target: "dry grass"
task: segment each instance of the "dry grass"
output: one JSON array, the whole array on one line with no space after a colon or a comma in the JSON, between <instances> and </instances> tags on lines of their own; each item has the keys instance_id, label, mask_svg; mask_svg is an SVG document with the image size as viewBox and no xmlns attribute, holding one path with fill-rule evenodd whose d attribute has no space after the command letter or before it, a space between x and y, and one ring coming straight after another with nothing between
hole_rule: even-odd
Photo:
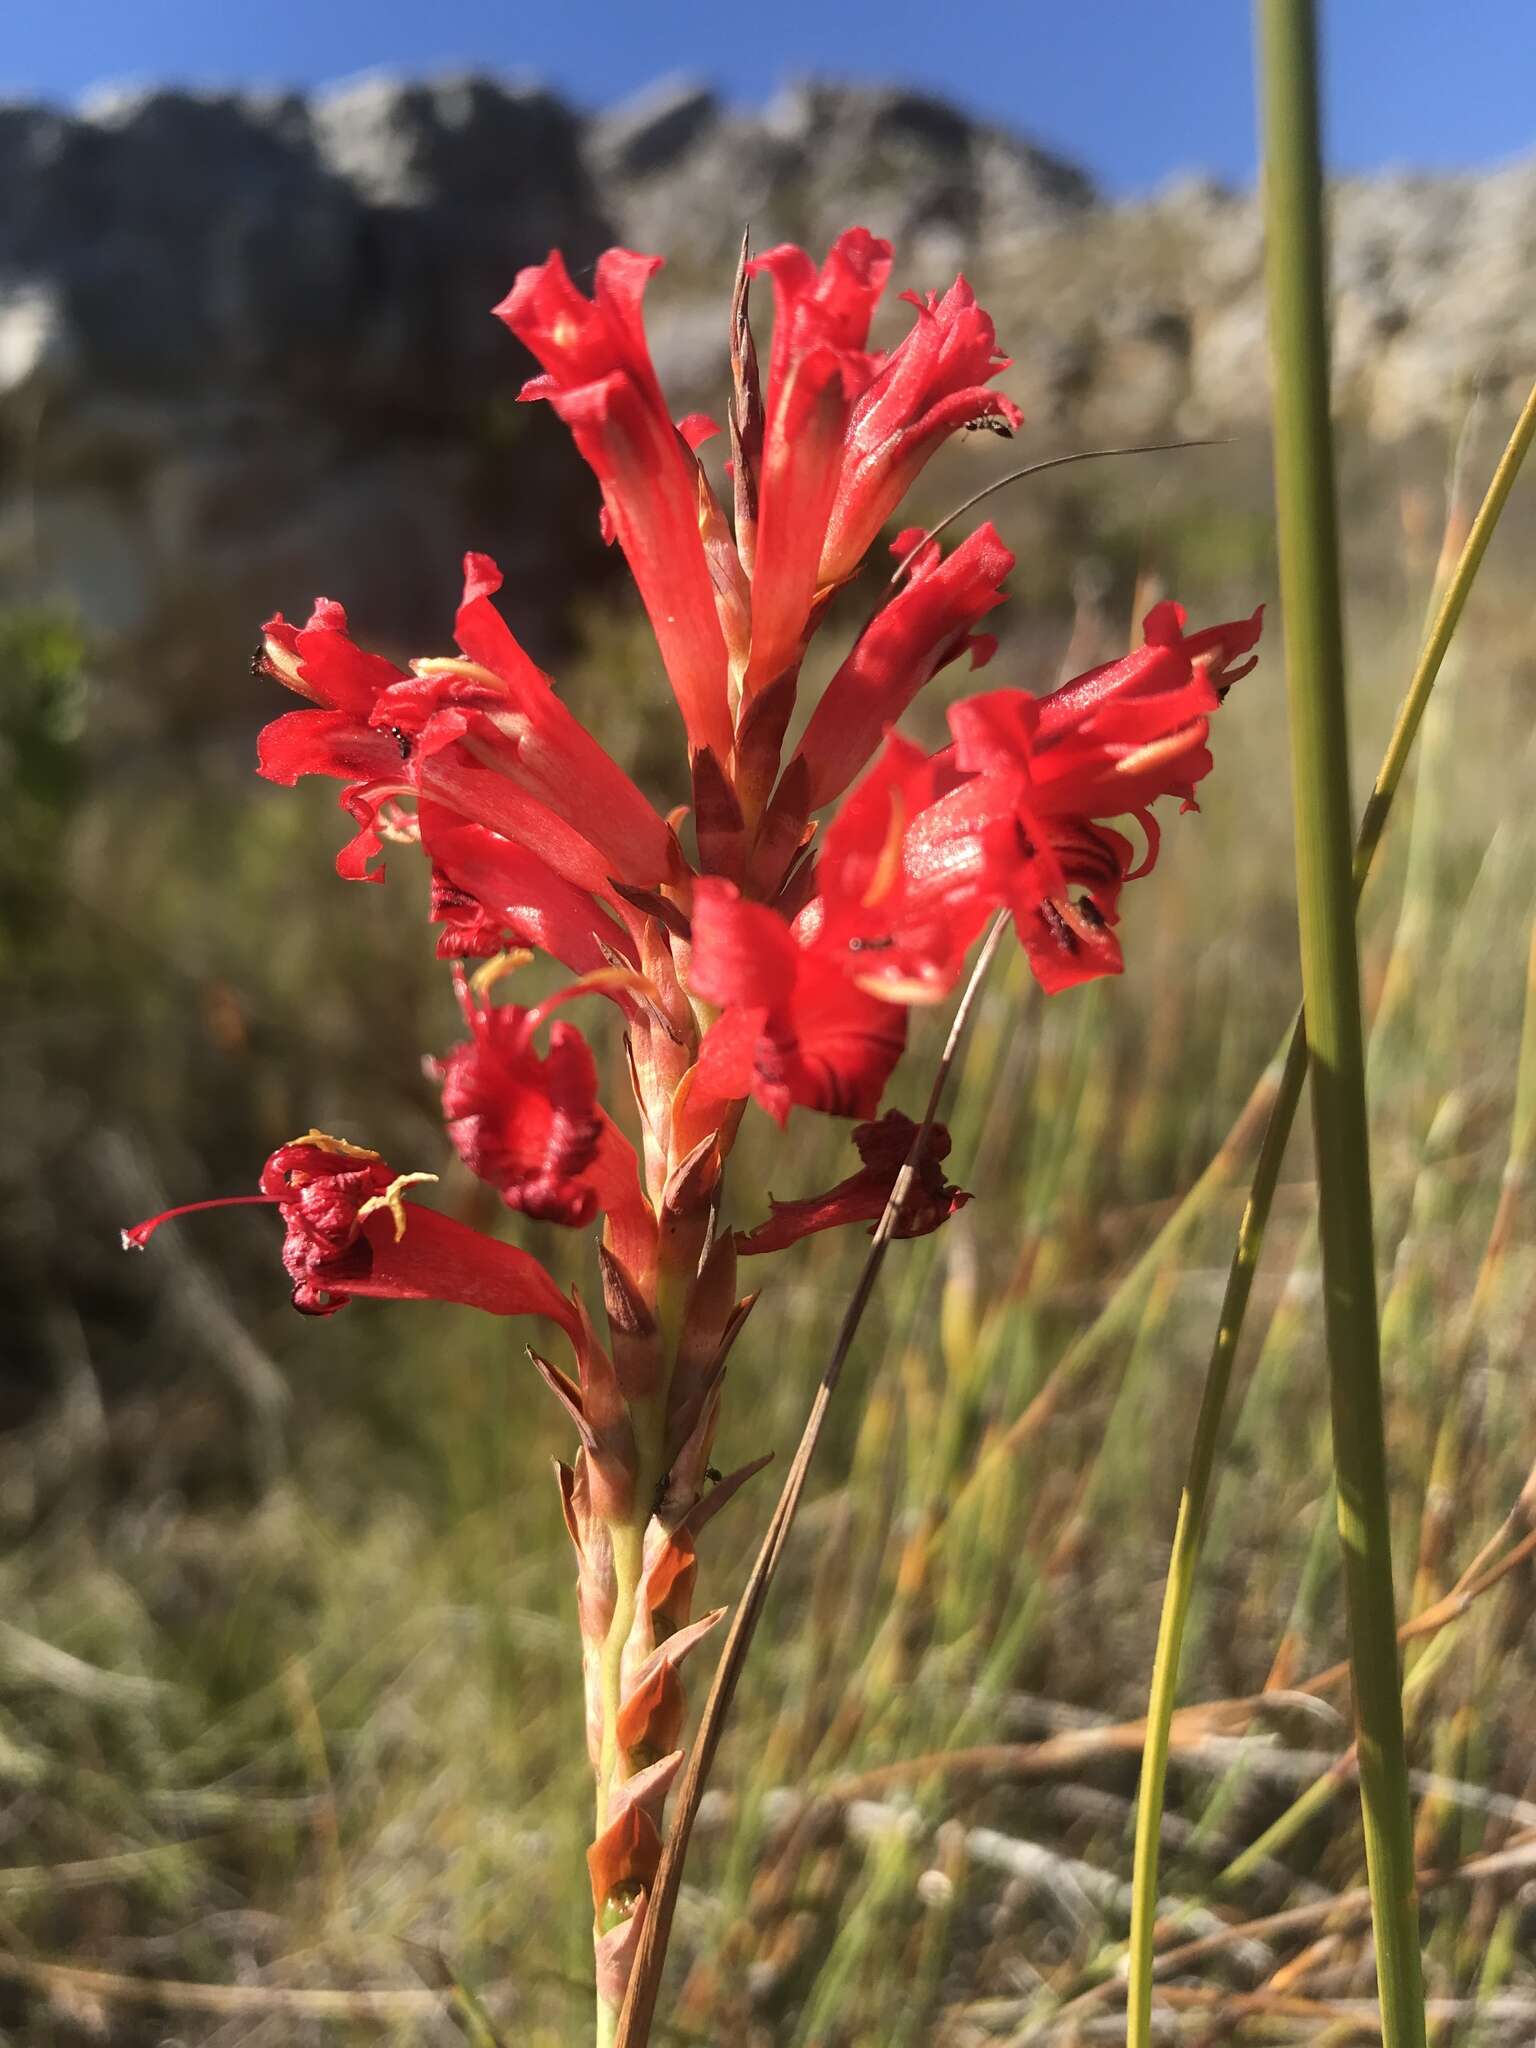
<instances>
[{"instance_id":1,"label":"dry grass","mask_svg":"<svg viewBox=\"0 0 1536 2048\"><path fill-rule=\"evenodd\" d=\"M339 824L327 793L253 790L240 763L182 754L96 777L61 816L57 915L23 945L6 1049L5 1259L16 1315L0 1472L5 1630L0 1644L0 2036L32 2046L453 2041L566 2044L587 2024L584 1782L568 1562L548 1469L563 1429L504 1332L452 1311L354 1309L320 1327L288 1316L260 1218L214 1218L169 1261L120 1261L110 1232L158 1179L186 1198L241 1185L271 1142L315 1121L436 1166L442 1150L415 1061L453 1032L411 881L348 894L325 873ZM984 997L952 1118L959 1175L978 1198L939 1239L899 1247L853 1363L700 1829L674 1944L675 2038L793 2048L1114 2040L1140 1717L1173 1512L1253 1134L1219 1150L1291 1011L1296 983L1278 664L1269 659L1226 709L1204 815L1171 824L1158 874L1129 893L1125 982L1042 1005L1015 966ZM1422 795L1399 825L1364 915L1396 1537L1405 1607L1431 1609L1511 1513L1536 1456L1524 1376L1535 1272L1527 1162L1511 1139L1536 862L1528 789L1536 649L1519 523L1500 539L1424 743ZM1299 1683L1342 1653L1307 1153L1296 1147L1259 1286L1186 1669L1187 1715L1175 1754L1163 1862L1170 2027L1189 2040L1364 2039L1370 1975L1353 1802L1315 1794L1293 1832L1273 1827L1346 1750L1337 1691L1303 1699ZM1526 2042L1536 2007L1530 1892L1536 1770L1527 1554L1411 1653L1411 1735L1430 1983L1443 2041ZM1206 616L1266 594L1267 563L1223 559L1220 490L1147 483L1063 511L1059 529L1109 532L1103 605L1079 607L1077 635L1124 633L1133 570L1156 573ZM787 1259L734 1364L721 1463L790 1447L851 1277L855 1247L823 1237ZM1377 464L1371 520L1351 526L1361 768L1372 766L1410 657L1428 572ZM1030 568L1035 610L996 676L1050 682L1072 629L1069 562ZM712 1598L741 1582L767 1488L723 1516L704 1574ZM838 1136L808 1124L770 1178L781 1195L820 1183ZM590 711L628 640L608 626L573 691ZM737 1189L763 1189L771 1151L761 1130L745 1141ZM643 759L641 722L626 713L603 727ZM577 1274L580 1248L538 1243Z\"/></svg>"}]
</instances>

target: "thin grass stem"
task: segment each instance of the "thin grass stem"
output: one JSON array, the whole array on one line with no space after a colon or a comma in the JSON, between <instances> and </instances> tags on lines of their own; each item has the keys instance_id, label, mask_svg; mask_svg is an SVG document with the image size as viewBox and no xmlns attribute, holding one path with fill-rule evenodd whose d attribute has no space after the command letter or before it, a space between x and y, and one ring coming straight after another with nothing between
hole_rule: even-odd
<instances>
[{"instance_id":1,"label":"thin grass stem","mask_svg":"<svg viewBox=\"0 0 1536 2048\"><path fill-rule=\"evenodd\" d=\"M1385 2048L1422 2048L1426 2028L1397 1640L1379 1346L1364 1049L1355 927L1345 672L1329 368L1315 0L1260 0L1267 262L1275 388L1275 469L1281 595L1284 609L1302 977L1318 1180L1324 1304L1338 1506L1353 1674L1361 1799Z\"/></svg>"},{"instance_id":2,"label":"thin grass stem","mask_svg":"<svg viewBox=\"0 0 1536 2048\"><path fill-rule=\"evenodd\" d=\"M1307 1073L1308 1049L1300 1013L1293 1024L1228 1274L1175 1529L1149 1698L1147 1736L1138 1806L1129 1969L1128 2048L1145 2048L1150 2032L1158 1863L1172 1717L1176 1706L1180 1662L1209 1509L1216 1455L1234 1361L1280 1173ZM1356 906L1372 870L1422 719L1493 534L1536 433L1536 390L1533 384L1455 563L1437 591L1429 629L1363 815L1354 851L1352 880Z\"/></svg>"}]
</instances>

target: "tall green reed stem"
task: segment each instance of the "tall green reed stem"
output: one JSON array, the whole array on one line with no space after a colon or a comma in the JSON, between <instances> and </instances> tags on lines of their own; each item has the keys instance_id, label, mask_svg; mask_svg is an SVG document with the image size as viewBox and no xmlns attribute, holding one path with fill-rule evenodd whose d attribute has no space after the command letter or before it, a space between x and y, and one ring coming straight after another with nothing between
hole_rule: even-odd
<instances>
[{"instance_id":1,"label":"tall green reed stem","mask_svg":"<svg viewBox=\"0 0 1536 2048\"><path fill-rule=\"evenodd\" d=\"M1128 2048L1147 2048L1150 2037L1159 1850L1172 1719L1176 1706L1180 1661L1209 1510L1215 1463L1232 1370L1281 1168L1307 1073L1308 1047L1300 1013L1290 1035L1231 1261L1175 1529L1151 1685L1137 1821L1129 1966ZM1371 792L1355 847L1352 878L1356 905L1369 877L1421 722L1488 546L1536 433L1536 391L1533 385L1453 567L1449 546L1437 586L1427 635ZM1536 1128L1536 1087L1532 1086L1532 1128Z\"/></svg>"},{"instance_id":2,"label":"tall green reed stem","mask_svg":"<svg viewBox=\"0 0 1536 2048\"><path fill-rule=\"evenodd\" d=\"M1423 2048L1425 2024L1409 1798L1402 1720L1380 1367L1364 1056L1354 914L1345 672L1331 421L1315 0L1260 0L1267 263L1275 389L1275 467L1281 592L1285 621L1301 959L1319 1194L1323 1280L1339 1522L1349 1623L1362 1805L1385 2048Z\"/></svg>"}]
</instances>

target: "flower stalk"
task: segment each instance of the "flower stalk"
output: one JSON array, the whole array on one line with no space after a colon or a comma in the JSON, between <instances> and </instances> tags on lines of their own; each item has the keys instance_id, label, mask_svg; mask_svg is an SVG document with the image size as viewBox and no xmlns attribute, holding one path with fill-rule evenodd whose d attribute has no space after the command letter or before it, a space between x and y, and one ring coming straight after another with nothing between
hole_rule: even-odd
<instances>
[{"instance_id":1,"label":"flower stalk","mask_svg":"<svg viewBox=\"0 0 1536 2048\"><path fill-rule=\"evenodd\" d=\"M382 882L385 851L405 846L425 858L438 956L451 963L466 1038L431 1061L449 1148L513 1215L600 1233L603 1327L528 1254L413 1198L426 1173L397 1174L368 1149L314 1132L271 1155L258 1198L278 1212L296 1307L328 1316L355 1298L454 1302L552 1325L559 1355L527 1354L577 1434L558 1487L573 1552L596 1829L589 1849L599 2043L612 2043L638 1947L666 1933L653 1913L668 1794L684 1763L683 1663L725 1613L694 1614L699 1537L765 1457L721 1479L711 1464L727 1357L757 1296L738 1293L738 1260L784 1254L811 1233L874 1223L874 1244L830 1383L889 1239L935 1231L968 1197L943 1177L948 1133L886 1104L914 1007L944 1003L1010 923L1047 994L1122 971L1121 901L1158 855L1160 803L1195 809L1216 712L1254 659L1263 613L1194 631L1172 601L1149 612L1141 646L1045 695L995 688L951 704L949 744L926 754L892 728L943 668L990 663L999 643L979 626L1001 606L1014 556L988 524L945 553L934 534L899 533L893 583L785 757L806 650L926 462L963 427L1018 428L993 325L965 281L916 297L910 332L887 353L869 348L871 322L895 260L889 243L855 226L820 261L789 245L741 260L724 334L733 490L728 508L699 452L718 429L702 414L674 421L648 352L643 301L660 259L609 250L585 295L556 253L521 274L497 313L540 364L521 397L552 406L595 476L603 534L623 551L652 626L683 729L675 782L658 806L567 708L501 616L497 564L468 552L452 652L397 665L358 646L341 605L320 598L305 624L269 620L254 665L305 702L261 733L257 766L272 782L332 776L355 831L335 862L344 880ZM791 1187L738 1229L722 1204L726 1161L752 1104L783 1128L792 1115L848 1119L859 1163L819 1191ZM622 1030L630 1087L615 1116L600 1099L598 1062L569 1005L608 1003ZM533 1005L516 1000L516 971L537 953L573 978ZM767 279L776 313L765 373L751 331L748 277Z\"/></svg>"}]
</instances>

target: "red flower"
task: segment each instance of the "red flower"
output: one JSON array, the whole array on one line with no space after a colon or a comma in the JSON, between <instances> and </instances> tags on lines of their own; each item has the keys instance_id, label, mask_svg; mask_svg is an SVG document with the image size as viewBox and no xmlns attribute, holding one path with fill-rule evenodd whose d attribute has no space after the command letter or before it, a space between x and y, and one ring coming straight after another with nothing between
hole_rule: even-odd
<instances>
[{"instance_id":1,"label":"red flower","mask_svg":"<svg viewBox=\"0 0 1536 2048\"><path fill-rule=\"evenodd\" d=\"M436 1300L472 1306L500 1315L543 1315L576 1337L579 1315L541 1265L527 1253L404 1198L405 1187L435 1175L398 1175L375 1153L314 1131L274 1152L262 1170L259 1195L190 1204L123 1231L124 1246L141 1250L160 1224L194 1211L253 1203L277 1206L285 1228L283 1260L292 1281L294 1306L307 1315L330 1315L356 1296L400 1300Z\"/></svg>"},{"instance_id":2,"label":"red flower","mask_svg":"<svg viewBox=\"0 0 1536 2048\"><path fill-rule=\"evenodd\" d=\"M864 992L832 957L799 939L779 913L743 898L733 884L706 876L694 886L691 989L722 1011L700 1044L696 1085L709 1099L732 1100L750 1095L782 1125L793 1103L839 1115L868 1118L876 1113L883 1088L904 1046L905 1011Z\"/></svg>"},{"instance_id":3,"label":"red flower","mask_svg":"<svg viewBox=\"0 0 1536 2048\"><path fill-rule=\"evenodd\" d=\"M412 675L355 646L341 605L322 598L301 630L279 617L268 622L259 659L266 671L321 707L280 716L264 728L258 739L258 769L267 779L289 785L305 774L333 775L347 784L341 800L358 825L356 835L337 857L337 871L347 879L383 880L370 863L381 850L378 813L401 794L422 795L531 849L562 877L583 889L605 891L610 874L670 872L676 853L670 834L639 793L553 698L547 684L506 634L520 664L517 687L534 709L518 716L512 684L503 693L490 671L477 675L466 663L426 664L427 676ZM580 811L581 823L607 842L603 848L560 812L575 805L571 774L591 772L606 801ZM477 566L474 600L485 598L485 558L471 557ZM539 792L560 795L560 811L543 800ZM519 761L519 740L533 764L526 772ZM511 733L491 724L492 712Z\"/></svg>"},{"instance_id":4,"label":"red flower","mask_svg":"<svg viewBox=\"0 0 1536 2048\"><path fill-rule=\"evenodd\" d=\"M796 921L796 935L866 992L897 1003L940 1001L957 978L966 951L992 903L967 847L958 865L952 848L938 859L912 834L957 780L950 753L929 757L898 735L890 735L874 767L850 793L827 832L815 872L817 893Z\"/></svg>"},{"instance_id":5,"label":"red flower","mask_svg":"<svg viewBox=\"0 0 1536 2048\"><path fill-rule=\"evenodd\" d=\"M738 1254L753 1255L779 1251L810 1234L852 1223L878 1221L888 1203L897 1178L910 1153L919 1127L899 1110L889 1110L879 1120L857 1126L852 1136L863 1163L861 1170L819 1196L784 1202L770 1196L771 1218L749 1232L737 1232L735 1241ZM937 1123L929 1127L894 1234L905 1239L931 1233L972 1198L943 1178L942 1163L951 1149L950 1133Z\"/></svg>"},{"instance_id":6,"label":"red flower","mask_svg":"<svg viewBox=\"0 0 1536 2048\"><path fill-rule=\"evenodd\" d=\"M533 1040L554 1004L581 990L575 987L532 1009L513 1004L493 1005L473 995L461 972L456 979L460 1002L471 1036L437 1065L449 1138L467 1167L496 1188L508 1206L536 1218L574 1226L588 1223L604 1202L595 1169L603 1152L603 1181L636 1187L638 1170L632 1149L597 1104L597 1070L590 1047L576 1027L558 1019L549 1025L549 1052L539 1054Z\"/></svg>"},{"instance_id":7,"label":"red flower","mask_svg":"<svg viewBox=\"0 0 1536 2048\"><path fill-rule=\"evenodd\" d=\"M420 809L422 835L433 862L431 920L446 927L437 945L440 958L485 957L513 947L533 947L548 954L578 974L589 974L613 963L614 955L634 963L633 943L604 900L573 884L529 848L466 820L439 805L423 802Z\"/></svg>"},{"instance_id":8,"label":"red flower","mask_svg":"<svg viewBox=\"0 0 1536 2048\"><path fill-rule=\"evenodd\" d=\"M591 301L575 288L557 251L543 264L523 270L496 313L540 361L546 373L524 385L523 400L548 399L573 433L578 449L598 478L611 531L623 548L649 616L694 750L709 746L723 762L731 746L726 652L700 529L701 472L692 451L673 424L650 358L641 314L644 288L662 261L614 248L599 259Z\"/></svg>"},{"instance_id":9,"label":"red flower","mask_svg":"<svg viewBox=\"0 0 1536 2048\"><path fill-rule=\"evenodd\" d=\"M1234 667L1258 643L1263 607L1246 620L1231 622L1185 638L1183 607L1164 601L1145 619L1145 644L1121 659L1085 673L1038 700L1024 691L996 691L952 706L950 715L958 765L967 772L1018 779L1030 788L1036 808L1047 815L1105 816L1140 814L1158 795L1174 794L1191 807L1196 783L1209 772L1208 719L1232 684L1254 666L1256 655Z\"/></svg>"},{"instance_id":10,"label":"red flower","mask_svg":"<svg viewBox=\"0 0 1536 2048\"><path fill-rule=\"evenodd\" d=\"M743 688L748 696L790 670L799 659L820 582L819 567L854 403L869 381L877 361L865 353L870 319L890 273L891 245L859 227L838 236L819 271L802 249L787 244L768 251L749 267L772 278L775 311L758 490L753 570L751 652Z\"/></svg>"},{"instance_id":11,"label":"red flower","mask_svg":"<svg viewBox=\"0 0 1536 2048\"><path fill-rule=\"evenodd\" d=\"M1019 689L987 693L950 707L955 746L932 763L938 794L914 816L902 842L903 886L917 903L942 905L961 918L997 904L1010 910L1037 977L1048 993L1121 969L1123 959L1113 931L1122 886L1151 870L1159 847L1159 829L1149 807L1160 796L1175 795L1190 809L1195 785L1209 770L1208 716L1253 661L1238 662L1258 641L1262 613L1184 638L1182 609L1167 603L1149 614L1145 646L1038 699ZM1138 865L1130 842L1101 821L1134 815L1146 835L1146 852Z\"/></svg>"},{"instance_id":12,"label":"red flower","mask_svg":"<svg viewBox=\"0 0 1536 2048\"><path fill-rule=\"evenodd\" d=\"M1016 562L989 521L976 530L945 560L936 541L925 542L921 529L911 529L899 536L893 549L906 570L906 579L895 596L883 606L832 679L811 718L798 752L809 768L808 810L818 809L843 792L914 697L940 669L969 652L972 668L983 666L995 651L995 639L971 632L979 620L1004 600L1000 586Z\"/></svg>"},{"instance_id":13,"label":"red flower","mask_svg":"<svg viewBox=\"0 0 1536 2048\"><path fill-rule=\"evenodd\" d=\"M472 757L491 766L596 846L616 874L639 887L677 878L683 864L672 833L632 781L555 695L550 679L535 667L490 601L503 582L498 566L487 556L471 553L464 560L464 597L456 619L456 640L467 660L427 660L379 693L369 722L412 746L416 755L426 759L457 739Z\"/></svg>"},{"instance_id":14,"label":"red flower","mask_svg":"<svg viewBox=\"0 0 1536 2048\"><path fill-rule=\"evenodd\" d=\"M917 309L917 321L902 342L887 355L853 411L819 572L822 585L834 585L849 578L928 460L950 433L979 422L993 422L1009 432L1022 425L1022 413L1011 400L985 386L1010 363L997 352L995 328L962 276L941 298L904 295Z\"/></svg>"}]
</instances>

